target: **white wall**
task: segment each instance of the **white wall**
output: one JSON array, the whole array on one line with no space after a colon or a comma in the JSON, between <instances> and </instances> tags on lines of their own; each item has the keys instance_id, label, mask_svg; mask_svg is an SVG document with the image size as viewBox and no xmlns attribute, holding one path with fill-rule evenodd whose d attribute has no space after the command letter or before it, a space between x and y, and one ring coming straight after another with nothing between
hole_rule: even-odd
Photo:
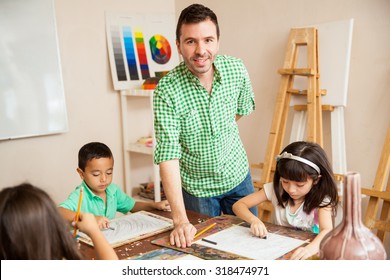
<instances>
[{"instance_id":1,"label":"white wall","mask_svg":"<svg viewBox=\"0 0 390 280\"><path fill-rule=\"evenodd\" d=\"M281 79L276 70L282 66L289 28L343 19L354 18L354 25L348 103L345 113L348 170L360 171L364 187L373 183L387 127L390 123L390 95L387 91L390 87L390 0L297 0L293 1L277 0L272 1L260 0L209 0L200 1L214 10L219 18L221 30L221 52L243 58L250 74L256 95L257 109L251 116L240 120L240 131L251 162L259 162L263 160L273 113L276 94ZM163 0L139 0L135 1L121 0L55 0L63 75L69 122L69 132L64 134L29 138L0 142L0 189L27 180L46 189L58 203L81 181L76 173L78 149L88 141L102 141L110 146L115 156L115 183L124 184L119 97L112 86L107 53L104 12L150 11L150 7L171 10ZM175 0L176 14L194 1ZM325 119L325 128L329 127Z\"/></svg>"},{"instance_id":2,"label":"white wall","mask_svg":"<svg viewBox=\"0 0 390 280\"><path fill-rule=\"evenodd\" d=\"M98 141L106 143L111 149L115 158L114 181L123 187L124 181L122 147L122 141L119 94L113 89L107 51L105 24L105 12L123 13L136 11L142 13L154 11L169 12L174 11L174 1L148 0L145 6L145 1L109 0L96 1L92 0L55 0L59 44L69 124L69 132L62 134L20 139L0 142L0 189L9 186L28 181L45 189L53 198L58 203L65 199L68 195L81 181L76 171L77 165L77 154L80 147L89 141Z\"/></svg>"}]
</instances>

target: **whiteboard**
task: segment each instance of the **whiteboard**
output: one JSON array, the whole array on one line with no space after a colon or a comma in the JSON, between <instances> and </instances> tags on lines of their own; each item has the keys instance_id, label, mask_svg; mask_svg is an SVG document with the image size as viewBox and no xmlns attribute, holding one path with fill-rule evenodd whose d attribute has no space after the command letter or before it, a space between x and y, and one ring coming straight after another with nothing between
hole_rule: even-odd
<instances>
[{"instance_id":1,"label":"whiteboard","mask_svg":"<svg viewBox=\"0 0 390 280\"><path fill-rule=\"evenodd\" d=\"M65 99L60 64L53 0L37 0L33 1L21 0L0 0L0 126L0 140L59 133L68 131L68 124Z\"/></svg>"}]
</instances>

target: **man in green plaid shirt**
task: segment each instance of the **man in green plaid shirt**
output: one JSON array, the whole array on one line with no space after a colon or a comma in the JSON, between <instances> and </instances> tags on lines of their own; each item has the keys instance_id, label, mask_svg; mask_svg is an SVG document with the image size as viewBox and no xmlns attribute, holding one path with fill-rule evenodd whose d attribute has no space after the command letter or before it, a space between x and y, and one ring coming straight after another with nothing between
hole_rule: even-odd
<instances>
[{"instance_id":1,"label":"man in green plaid shirt","mask_svg":"<svg viewBox=\"0 0 390 280\"><path fill-rule=\"evenodd\" d=\"M156 146L154 156L155 163L160 165L160 171L165 193L170 204L175 227L170 236L171 244L183 248L190 246L196 232L195 228L188 220L185 209L216 217L222 213L234 215L232 205L238 200L254 191L247 158L239 133L236 121L243 115L249 115L255 108L254 95L248 73L241 60L232 57L217 55L219 47L219 28L216 15L208 8L195 3L182 11L176 28L176 41L178 50L184 60L166 76L160 80L154 93L153 104L155 122ZM254 206L252 211L257 216L257 210Z\"/></svg>"}]
</instances>

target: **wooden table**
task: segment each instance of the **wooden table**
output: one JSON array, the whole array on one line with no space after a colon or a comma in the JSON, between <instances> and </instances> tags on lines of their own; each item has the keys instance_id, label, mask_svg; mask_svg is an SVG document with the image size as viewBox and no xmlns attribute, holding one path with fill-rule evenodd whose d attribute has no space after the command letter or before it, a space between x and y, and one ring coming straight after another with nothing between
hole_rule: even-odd
<instances>
[{"instance_id":1,"label":"wooden table","mask_svg":"<svg viewBox=\"0 0 390 280\"><path fill-rule=\"evenodd\" d=\"M119 259L125 259L143 253L162 248L160 246L152 244L151 241L153 240L169 234L169 232L164 232L138 241L120 246L114 249L117 254ZM209 219L209 216L190 211L187 211L188 218L192 224L196 226L196 225L205 221ZM80 250L86 259L96 259L96 256L94 248L80 241ZM155 210L153 211L147 211L162 216L172 219L171 212L167 211L161 211Z\"/></svg>"},{"instance_id":2,"label":"wooden table","mask_svg":"<svg viewBox=\"0 0 390 280\"><path fill-rule=\"evenodd\" d=\"M169 232L165 232L144 239L120 246L114 249L120 259L126 259L158 249L164 248L163 247L150 243L157 240L166 244L169 239ZM233 224L238 224L243 223L243 220L235 216L222 216L213 218L205 215L190 211L187 211L187 215L190 221L199 231L206 227L211 223L217 220L219 227L227 227ZM316 234L295 229L276 225L265 222L268 231L282 235L302 240L312 241L315 238ZM95 259L96 255L94 251L94 248L84 243L80 242L80 250L86 259ZM150 211L151 212L171 219L171 212L157 211ZM295 249L292 251L287 253L279 258L277 259L289 259ZM192 248L187 248L185 249L180 249L180 251L191 253ZM172 246L170 247L173 249L179 249ZM207 233L211 234L212 230ZM301 246L308 245L306 243Z\"/></svg>"}]
</instances>

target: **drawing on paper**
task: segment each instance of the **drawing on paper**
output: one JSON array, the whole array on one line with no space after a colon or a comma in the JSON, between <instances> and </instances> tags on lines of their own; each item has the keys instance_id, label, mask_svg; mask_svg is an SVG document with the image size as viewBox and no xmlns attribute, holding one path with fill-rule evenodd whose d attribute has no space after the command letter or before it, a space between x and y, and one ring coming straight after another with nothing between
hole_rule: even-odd
<instances>
[{"instance_id":1,"label":"drawing on paper","mask_svg":"<svg viewBox=\"0 0 390 280\"><path fill-rule=\"evenodd\" d=\"M124 244L132 242L149 237L156 234L167 231L173 228L173 224L172 220L155 214L144 211L140 211L135 213L127 215L111 220L110 225L110 229L106 229L102 231L103 234L111 246L115 248ZM80 241L93 246L91 239L84 233L80 232Z\"/></svg>"}]
</instances>

